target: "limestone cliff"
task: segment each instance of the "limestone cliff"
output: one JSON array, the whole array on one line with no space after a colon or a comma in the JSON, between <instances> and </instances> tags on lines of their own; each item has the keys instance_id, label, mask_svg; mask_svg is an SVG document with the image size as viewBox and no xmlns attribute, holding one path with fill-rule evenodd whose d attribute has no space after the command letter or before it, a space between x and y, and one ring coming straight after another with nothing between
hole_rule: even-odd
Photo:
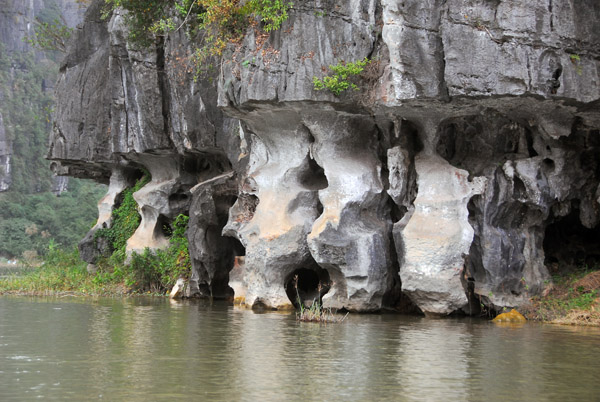
<instances>
[{"instance_id":1,"label":"limestone cliff","mask_svg":"<svg viewBox=\"0 0 600 402\"><path fill-rule=\"evenodd\" d=\"M81 22L85 9L85 1L69 0L26 0L22 1L10 0L0 0L0 41L5 47L6 51L13 52L23 52L31 50L31 45L24 39L33 35L36 20L43 12L46 9L54 7L59 10L67 26L74 27Z\"/></svg>"},{"instance_id":2,"label":"limestone cliff","mask_svg":"<svg viewBox=\"0 0 600 402\"><path fill-rule=\"evenodd\" d=\"M19 98L18 93L20 84L18 74L28 69L20 58L24 55L34 55L36 61L46 67L47 71L43 77L36 77L42 87L42 92L53 93L52 82L54 78L49 78L52 73L52 63L47 58L44 52L33 48L31 44L25 39L34 37L35 33L36 21L40 16L49 18L54 17L53 13L61 15L66 25L72 28L82 21L85 10L85 3L74 0L32 0L24 1L0 0L0 57L5 60L7 64L2 66L2 72L7 75L0 80L0 110L7 109L6 104L11 99ZM7 130L0 114L0 192L8 190L13 180L11 173L15 130ZM57 194L65 190L66 184L66 178L54 179L52 184L53 190ZM31 98L23 101L19 108L28 108L27 101L32 102ZM5 113L6 120L10 120L10 113Z\"/></svg>"},{"instance_id":3,"label":"limestone cliff","mask_svg":"<svg viewBox=\"0 0 600 402\"><path fill-rule=\"evenodd\" d=\"M57 88L59 100L49 156L56 172L110 182L109 192L101 204L97 228L110 224L110 213L121 193L146 168L153 180L136 194L143 222L128 243L129 251L165 246L162 227L182 211L191 214L189 235L194 266L191 293L229 296L234 288L236 299L254 307L288 308L295 302L294 278L304 300L322 297L324 306L362 312L409 307L408 299L426 314L476 313L481 304L493 308L518 306L550 284L549 267L597 258L600 184L600 33L595 28L600 16L600 3L594 0L445 0L297 0L282 28L267 36L249 27L242 43L227 50L215 75L194 82L187 63L196 44L179 31L159 40L152 49L139 49L128 42L123 16L118 10L107 21L100 18L99 2L93 3L63 65ZM356 91L336 95L314 89L313 76L321 78L331 65L370 58L371 62ZM82 244L83 256L92 263L99 252L91 232Z\"/></svg>"}]
</instances>

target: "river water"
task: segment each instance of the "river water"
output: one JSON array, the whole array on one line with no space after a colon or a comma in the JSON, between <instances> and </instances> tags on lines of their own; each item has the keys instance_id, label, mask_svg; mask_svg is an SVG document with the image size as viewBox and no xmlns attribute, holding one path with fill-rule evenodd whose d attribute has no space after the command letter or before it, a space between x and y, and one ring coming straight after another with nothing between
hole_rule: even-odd
<instances>
[{"instance_id":1,"label":"river water","mask_svg":"<svg viewBox=\"0 0 600 402\"><path fill-rule=\"evenodd\" d=\"M318 400L361 401L385 400L400 401L600 401L600 329L556 326L530 323L520 326L502 326L480 319L427 319L419 317L392 315L350 315L342 324L297 323L294 314L268 313L259 314L220 303L198 302L174 303L164 299L141 299L32 298L1 296L0 301L0 400L82 400L139 401L172 400L258 401Z\"/></svg>"}]
</instances>

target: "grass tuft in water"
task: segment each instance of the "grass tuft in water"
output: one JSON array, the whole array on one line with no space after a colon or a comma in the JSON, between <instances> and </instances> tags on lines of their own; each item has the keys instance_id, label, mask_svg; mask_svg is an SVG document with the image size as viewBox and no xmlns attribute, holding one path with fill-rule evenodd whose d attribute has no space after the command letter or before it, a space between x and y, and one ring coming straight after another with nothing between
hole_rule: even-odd
<instances>
[{"instance_id":1,"label":"grass tuft in water","mask_svg":"<svg viewBox=\"0 0 600 402\"><path fill-rule=\"evenodd\" d=\"M298 275L295 275L293 281L296 292L297 300L300 310L296 315L296 320L304 322L331 323L342 323L346 318L348 314L347 312L344 316L335 315L330 308L324 308L319 300L313 300L310 306L306 306L300 298L298 287ZM319 282L318 290L320 295L321 289L321 285Z\"/></svg>"}]
</instances>

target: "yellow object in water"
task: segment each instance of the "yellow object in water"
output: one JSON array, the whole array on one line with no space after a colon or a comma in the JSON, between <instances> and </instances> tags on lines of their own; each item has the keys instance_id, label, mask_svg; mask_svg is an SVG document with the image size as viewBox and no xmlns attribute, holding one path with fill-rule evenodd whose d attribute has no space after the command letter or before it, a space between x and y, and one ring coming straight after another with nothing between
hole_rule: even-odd
<instances>
[{"instance_id":1,"label":"yellow object in water","mask_svg":"<svg viewBox=\"0 0 600 402\"><path fill-rule=\"evenodd\" d=\"M513 309L509 312L500 314L495 318L491 321L498 322L505 322L518 323L522 323L527 321L525 317L515 309Z\"/></svg>"}]
</instances>

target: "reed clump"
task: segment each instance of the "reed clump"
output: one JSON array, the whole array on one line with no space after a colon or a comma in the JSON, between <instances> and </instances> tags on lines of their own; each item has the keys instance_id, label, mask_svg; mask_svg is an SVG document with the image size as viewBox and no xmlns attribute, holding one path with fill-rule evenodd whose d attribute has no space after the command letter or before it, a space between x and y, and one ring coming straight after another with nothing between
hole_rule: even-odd
<instances>
[{"instance_id":1,"label":"reed clump","mask_svg":"<svg viewBox=\"0 0 600 402\"><path fill-rule=\"evenodd\" d=\"M308 306L304 304L300 296L298 288L298 275L295 275L293 283L296 292L297 302L300 310L296 315L297 321L305 322L328 323L341 323L347 318L348 313L342 316L340 315L334 314L330 308L324 308L320 300L313 299L312 303ZM318 284L318 291L320 295L322 288L321 283Z\"/></svg>"}]
</instances>

